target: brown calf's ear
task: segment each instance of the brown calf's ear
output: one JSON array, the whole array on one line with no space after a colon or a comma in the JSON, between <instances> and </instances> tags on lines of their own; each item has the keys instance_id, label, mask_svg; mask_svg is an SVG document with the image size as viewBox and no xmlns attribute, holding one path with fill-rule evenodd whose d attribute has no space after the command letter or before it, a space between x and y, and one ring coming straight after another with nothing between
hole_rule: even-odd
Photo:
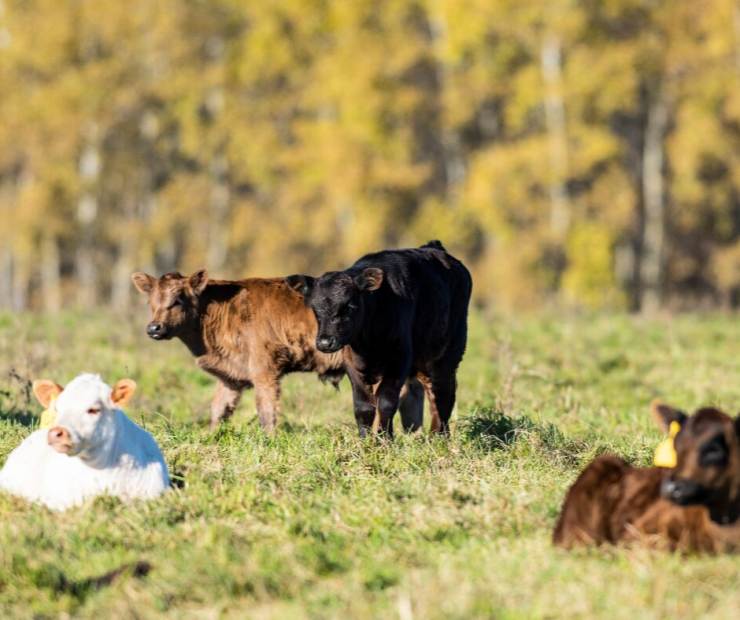
<instances>
[{"instance_id":1,"label":"brown calf's ear","mask_svg":"<svg viewBox=\"0 0 740 620\"><path fill-rule=\"evenodd\" d=\"M669 433L671 423L675 421L681 426L688 417L684 412L659 400L654 400L651 404L651 414L657 425L665 434Z\"/></svg>"},{"instance_id":2,"label":"brown calf's ear","mask_svg":"<svg viewBox=\"0 0 740 620\"><path fill-rule=\"evenodd\" d=\"M52 397L58 397L64 388L55 382L50 380L37 380L33 382L33 391L40 403L47 409L50 405Z\"/></svg>"},{"instance_id":3,"label":"brown calf's ear","mask_svg":"<svg viewBox=\"0 0 740 620\"><path fill-rule=\"evenodd\" d=\"M208 282L208 273L207 269L203 268L198 270L191 275L188 280L189 285L194 294L198 295L203 292Z\"/></svg>"},{"instance_id":4,"label":"brown calf's ear","mask_svg":"<svg viewBox=\"0 0 740 620\"><path fill-rule=\"evenodd\" d=\"M145 273L137 272L132 275L132 280L137 290L143 294L149 294L151 291L157 279Z\"/></svg>"},{"instance_id":5,"label":"brown calf's ear","mask_svg":"<svg viewBox=\"0 0 740 620\"><path fill-rule=\"evenodd\" d=\"M284 281L290 288L306 297L313 287L315 281L314 277L302 275L292 275L284 278Z\"/></svg>"},{"instance_id":6,"label":"brown calf's ear","mask_svg":"<svg viewBox=\"0 0 740 620\"><path fill-rule=\"evenodd\" d=\"M126 406L132 397L137 387L136 383L130 379L123 379L118 381L114 387L111 395L111 399L114 405L118 408L122 408Z\"/></svg>"},{"instance_id":7,"label":"brown calf's ear","mask_svg":"<svg viewBox=\"0 0 740 620\"><path fill-rule=\"evenodd\" d=\"M366 268L360 275L355 278L355 283L360 290L375 291L381 286L384 277L383 270L379 268Z\"/></svg>"}]
</instances>

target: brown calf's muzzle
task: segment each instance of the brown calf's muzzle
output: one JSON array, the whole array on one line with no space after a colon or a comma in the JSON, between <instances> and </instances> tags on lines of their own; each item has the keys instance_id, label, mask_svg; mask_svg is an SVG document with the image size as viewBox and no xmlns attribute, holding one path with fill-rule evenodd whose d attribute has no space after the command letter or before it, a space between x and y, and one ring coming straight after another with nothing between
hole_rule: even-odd
<instances>
[{"instance_id":1,"label":"brown calf's muzzle","mask_svg":"<svg viewBox=\"0 0 740 620\"><path fill-rule=\"evenodd\" d=\"M72 447L72 443L70 435L68 431L61 427L54 427L48 431L47 438L47 442L55 451L62 453L69 453Z\"/></svg>"},{"instance_id":2,"label":"brown calf's muzzle","mask_svg":"<svg viewBox=\"0 0 740 620\"><path fill-rule=\"evenodd\" d=\"M161 322L155 321L148 324L146 330L149 337L156 340L162 339L166 338L167 332L166 326Z\"/></svg>"}]
</instances>

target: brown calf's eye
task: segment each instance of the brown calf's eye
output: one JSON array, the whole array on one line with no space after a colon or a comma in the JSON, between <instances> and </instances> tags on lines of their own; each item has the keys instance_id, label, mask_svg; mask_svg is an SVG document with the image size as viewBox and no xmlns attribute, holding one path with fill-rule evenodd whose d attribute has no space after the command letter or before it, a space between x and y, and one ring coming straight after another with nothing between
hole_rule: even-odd
<instances>
[{"instance_id":1,"label":"brown calf's eye","mask_svg":"<svg viewBox=\"0 0 740 620\"><path fill-rule=\"evenodd\" d=\"M100 413L100 409L98 408L91 408L87 410L87 413L91 415L96 415Z\"/></svg>"}]
</instances>

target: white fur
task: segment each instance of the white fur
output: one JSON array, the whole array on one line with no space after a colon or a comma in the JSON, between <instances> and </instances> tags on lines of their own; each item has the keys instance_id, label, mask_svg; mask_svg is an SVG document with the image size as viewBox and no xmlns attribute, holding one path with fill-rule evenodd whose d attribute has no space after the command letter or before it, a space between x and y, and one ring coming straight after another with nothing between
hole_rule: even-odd
<instances>
[{"instance_id":1,"label":"white fur","mask_svg":"<svg viewBox=\"0 0 740 620\"><path fill-rule=\"evenodd\" d=\"M104 383L98 375L83 374L72 381L62 392L56 402L57 417L55 425L69 431L73 446L69 455L55 451L47 442L47 430L37 430L24 440L10 455L0 473L0 489L60 511L82 503L89 498L104 494L118 496L124 499L140 498L147 499L158 497L169 487L168 470L160 449L151 435L131 421L111 400L112 388ZM87 413L91 409L100 409L98 414Z\"/></svg>"}]
</instances>

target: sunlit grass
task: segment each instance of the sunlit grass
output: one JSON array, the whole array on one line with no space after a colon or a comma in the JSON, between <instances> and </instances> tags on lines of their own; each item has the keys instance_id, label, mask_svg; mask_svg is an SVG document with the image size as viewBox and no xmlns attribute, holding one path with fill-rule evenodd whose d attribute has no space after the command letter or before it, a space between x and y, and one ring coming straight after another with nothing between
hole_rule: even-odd
<instances>
[{"instance_id":1,"label":"sunlit grass","mask_svg":"<svg viewBox=\"0 0 740 620\"><path fill-rule=\"evenodd\" d=\"M251 396L246 398L232 422L211 435L205 424L213 382L196 368L182 344L150 342L143 333L144 318L83 317L70 314L58 318L0 315L0 461L26 436L41 410L27 390L29 380L44 377L65 383L83 370L100 372L109 383L128 375L140 386L128 413L157 436L177 487L160 500L126 505L108 498L60 515L0 495L0 607L4 617L70 613L90 617L167 612L182 616L333 617L659 617L732 616L740 606L737 557L689 558L638 549L609 549L567 553L552 549L549 538L565 490L583 465L602 451L615 451L634 463L647 464L660 438L647 413L648 402L658 395L685 407L715 402L733 412L740 407L740 331L729 316L646 322L628 317L515 318L473 316L469 350L460 374L459 403L452 440L399 436L394 443L358 440L346 380L338 393L309 374L286 379L281 429L275 438L266 439L256 423ZM150 561L154 570L145 579L126 578L102 591L73 585L139 558Z\"/></svg>"}]
</instances>

